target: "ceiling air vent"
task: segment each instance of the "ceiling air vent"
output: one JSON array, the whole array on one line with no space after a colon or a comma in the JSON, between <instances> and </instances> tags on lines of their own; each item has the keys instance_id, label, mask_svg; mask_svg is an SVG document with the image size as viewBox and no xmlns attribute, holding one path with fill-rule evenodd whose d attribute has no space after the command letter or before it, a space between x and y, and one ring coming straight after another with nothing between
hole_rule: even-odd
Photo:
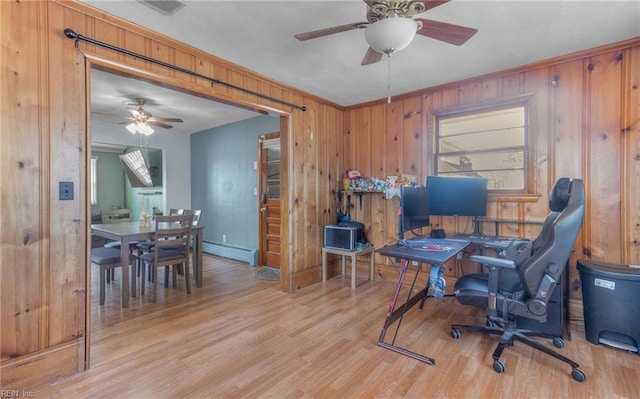
<instances>
[{"instance_id":1,"label":"ceiling air vent","mask_svg":"<svg viewBox=\"0 0 640 399\"><path fill-rule=\"evenodd\" d=\"M164 14L169 15L173 15L176 11L185 6L184 1L178 0L138 0L142 3Z\"/></svg>"}]
</instances>

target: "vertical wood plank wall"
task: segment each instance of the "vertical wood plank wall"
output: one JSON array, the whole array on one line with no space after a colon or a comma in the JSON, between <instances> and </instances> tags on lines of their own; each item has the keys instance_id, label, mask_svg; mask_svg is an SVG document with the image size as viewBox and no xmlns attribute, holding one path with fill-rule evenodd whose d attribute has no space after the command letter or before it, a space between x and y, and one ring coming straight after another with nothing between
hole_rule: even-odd
<instances>
[{"instance_id":1,"label":"vertical wood plank wall","mask_svg":"<svg viewBox=\"0 0 640 399\"><path fill-rule=\"evenodd\" d=\"M86 108L90 76L87 67L95 67L137 76L200 95L264 112L281 114L282 153L287 165L281 180L289 189L283 200L282 242L282 291L288 291L320 280L319 270L322 226L329 223L335 203L334 196L342 167L343 108L274 81L189 46L104 13L82 3L64 1L32 2L0 1L3 83L1 153L2 157L1 238L1 346L0 371L2 388L23 390L84 369L88 358L88 249L88 214L86 192L89 135ZM306 106L306 112L181 73L129 56L83 42L76 43L64 36L64 28L71 28L79 34L288 102ZM59 180L74 182L74 201L57 200Z\"/></svg>"},{"instance_id":2,"label":"vertical wood plank wall","mask_svg":"<svg viewBox=\"0 0 640 399\"><path fill-rule=\"evenodd\" d=\"M345 167L363 172L363 176L372 176L382 179L389 175L411 174L422 184L434 168L432 157L434 142L435 114L440 110L454 110L458 107L482 106L503 99L527 95L530 110L529 125L533 158L530 162L532 195L491 196L487 216L494 218L542 221L548 212L548 193L558 177L566 176L583 179L586 187L586 215L581 233L575 245L570 268L572 306L576 315L581 314L581 293L576 263L577 259L591 259L617 263L640 264L640 40L634 40L511 70L399 96L389 104L378 102L349 107L346 112ZM366 193L362 208L359 203L352 207L352 218L366 223L368 236L376 247L395 242L398 199L385 199L380 195ZM433 227L444 228L449 235L472 231L470 217L431 217ZM509 236L536 237L541 225L503 224L497 234ZM385 258L377 257L378 274L384 278L395 279L396 273ZM460 271L454 260L448 264L446 276L453 281ZM487 227L487 234L495 234L493 224ZM465 269L473 265L461 264Z\"/></svg>"},{"instance_id":3,"label":"vertical wood plank wall","mask_svg":"<svg viewBox=\"0 0 640 399\"><path fill-rule=\"evenodd\" d=\"M489 210L494 216L525 219L542 217L546 211L546 194L556 177L567 175L584 178L587 188L588 215L573 260L583 257L637 263L640 250L640 146L638 136L640 112L640 42L612 46L581 56L405 95L388 105L383 102L343 108L87 6L83 3L62 1L34 2L0 1L2 49L1 158L0 237L1 383L3 389L26 389L84 369L88 355L88 215L86 192L89 133L86 106L89 80L88 65L136 75L203 96L282 116L282 155L287 164L281 179L288 189L283 200L282 290L289 291L320 281L322 227L335 221L336 197L345 170L359 169L364 175L382 177L404 173L415 174L422 181L431 171L434 110L533 93L535 152L533 185L540 198L494 198ZM77 46L62 33L65 28L73 28L77 33L308 108L304 112L196 78L83 42ZM368 235L377 247L395 240L397 199L386 200L380 195L365 195L353 203L353 217L366 222ZM450 233L471 229L464 219L442 218L434 220ZM59 181L74 182L74 201L57 200ZM382 275L394 273L382 258L376 260ZM551 87L550 79L560 75L559 87ZM502 233L509 234L515 228L508 225ZM571 297L580 299L575 286ZM519 234L535 233L517 228Z\"/></svg>"}]
</instances>

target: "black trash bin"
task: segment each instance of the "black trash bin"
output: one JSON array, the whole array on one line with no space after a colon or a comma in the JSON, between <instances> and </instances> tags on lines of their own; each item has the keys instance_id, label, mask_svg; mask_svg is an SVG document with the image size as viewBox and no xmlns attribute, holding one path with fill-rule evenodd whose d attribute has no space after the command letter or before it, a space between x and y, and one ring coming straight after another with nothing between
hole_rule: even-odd
<instances>
[{"instance_id":1,"label":"black trash bin","mask_svg":"<svg viewBox=\"0 0 640 399\"><path fill-rule=\"evenodd\" d=\"M580 275L582 286L584 319L586 339L593 344L603 344L640 354L640 268L627 265L585 260L579 260L577 266Z\"/></svg>"}]
</instances>

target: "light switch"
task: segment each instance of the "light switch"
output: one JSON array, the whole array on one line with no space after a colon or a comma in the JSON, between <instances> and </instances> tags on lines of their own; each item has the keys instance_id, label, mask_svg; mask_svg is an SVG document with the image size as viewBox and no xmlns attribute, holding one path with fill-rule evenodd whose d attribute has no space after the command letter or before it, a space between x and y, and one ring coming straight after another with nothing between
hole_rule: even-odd
<instances>
[{"instance_id":1,"label":"light switch","mask_svg":"<svg viewBox=\"0 0 640 399\"><path fill-rule=\"evenodd\" d=\"M59 200L72 200L74 199L73 186L73 182L59 182Z\"/></svg>"}]
</instances>

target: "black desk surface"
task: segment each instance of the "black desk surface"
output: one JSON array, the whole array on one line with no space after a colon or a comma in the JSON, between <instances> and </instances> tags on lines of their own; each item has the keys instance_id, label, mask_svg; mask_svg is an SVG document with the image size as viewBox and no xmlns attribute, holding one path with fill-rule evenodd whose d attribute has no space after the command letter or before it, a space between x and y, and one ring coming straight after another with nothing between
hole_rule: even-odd
<instances>
[{"instance_id":1,"label":"black desk surface","mask_svg":"<svg viewBox=\"0 0 640 399\"><path fill-rule=\"evenodd\" d=\"M443 264L463 250L466 246L470 244L469 240L451 239L421 238L418 240L407 240L411 246L395 245L386 246L375 251L381 255L391 257L395 257L424 263L439 264Z\"/></svg>"}]
</instances>

